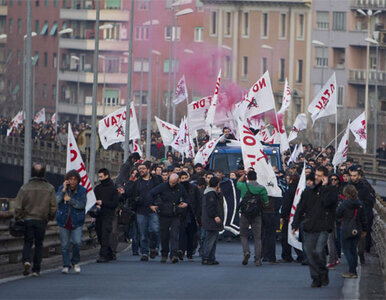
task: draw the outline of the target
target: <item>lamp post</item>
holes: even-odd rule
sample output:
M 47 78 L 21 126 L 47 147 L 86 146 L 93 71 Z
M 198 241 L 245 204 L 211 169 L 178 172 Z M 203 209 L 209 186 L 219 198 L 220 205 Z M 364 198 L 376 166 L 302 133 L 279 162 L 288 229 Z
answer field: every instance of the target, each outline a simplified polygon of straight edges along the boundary
M 77 65 L 77 99 L 77 122 L 79 125 L 80 104 L 79 97 L 79 87 L 80 81 L 79 81 L 80 63 L 80 58 L 72 54 L 71 59 L 76 61 Z
M 193 77 L 192 76 L 191 92 L 191 98 L 193 102 L 194 99 L 194 86 L 195 82 Z M 190 49 L 186 49 L 188 48 L 184 49 L 184 53 L 190 54 L 190 55 L 194 54 L 194 51 Z
M 370 43 L 372 43 L 368 40 L 371 39 L 371 17 L 372 17 L 382 12 L 379 10 L 374 13 L 371 9 L 367 10 L 366 12 L 361 9 L 357 9 L 357 12 L 361 14 L 366 17 L 367 17 L 367 32 L 366 59 L 366 74 L 365 95 L 365 123 L 367 128 L 369 128 L 368 124 L 369 116 L 369 67 L 370 47 Z M 367 146 L 364 152 L 365 154 L 367 151 Z
M 56 100 L 55 107 L 55 128 L 56 132 L 57 132 L 59 117 L 58 108 L 59 110 L 59 73 L 60 65 L 59 67 L 60 61 L 60 51 L 59 42 L 61 35 L 74 32 L 73 31 L 73 29 L 69 28 L 65 28 L 67 29 L 62 29 L 62 30 L 58 32 L 58 44 L 57 63 L 57 69 L 56 88 L 56 97 L 55 102 Z
M 176 66 L 177 54 L 177 43 L 178 23 L 178 17 L 181 16 L 190 14 L 194 12 L 192 8 L 187 8 L 177 12 L 175 15 L 174 44 L 174 57 L 172 67 L 173 65 L 173 93 L 175 93 L 176 87 L 176 76 L 177 70 Z M 175 126 L 176 120 L 176 105 L 173 105 L 173 123 Z M 173 36 L 173 29 L 172 31 L 172 38 Z
M 105 117 L 105 110 L 106 102 L 105 95 L 106 77 L 106 67 L 105 69 L 106 63 L 106 57 L 102 55 L 98 55 L 99 58 L 103 60 L 103 95 L 102 99 L 103 113 L 103 117 Z
M 152 54 L 158 55 L 157 56 L 157 60 L 156 64 L 157 68 L 156 73 L 156 86 L 157 110 L 158 117 L 162 116 L 161 115 L 160 94 L 159 95 L 160 91 L 159 84 L 161 76 L 160 71 L 160 66 L 159 68 L 160 62 L 160 58 L 161 54 L 160 52 L 156 50 L 152 50 Z
M 325 54 L 324 49 L 327 48 L 325 44 L 322 42 L 317 40 L 313 40 L 312 43 L 314 46 L 323 48 L 322 49 L 322 58 L 321 71 L 321 75 L 320 88 L 322 88 L 324 83 L 324 77 L 325 59 Z M 322 146 L 322 139 L 321 135 L 322 131 L 322 122 L 323 121 L 319 120 L 319 127 L 318 142 L 318 146 Z
M 22 93 L 23 105 L 23 114 L 25 114 L 26 105 L 25 101 L 26 89 L 26 83 L 25 79 L 26 75 L 26 56 L 25 41 L 27 37 L 27 35 L 24 35 L 23 44 L 23 89 Z M 38 34 L 35 32 L 31 32 L 31 38 L 36 36 Z M 4 37 L 1 38 L 5 38 L 8 36 L 5 34 L 0 35 Z
M 374 142 L 373 140 L 374 155 L 376 155 L 377 143 L 377 127 L 378 101 L 378 78 L 379 58 L 379 45 L 378 41 L 375 40 L 370 38 L 366 38 L 365 41 L 374 45 L 375 45 L 376 49 L 376 69 L 375 90 L 374 109 Z M 366 126 L 368 126 L 367 123 Z
M 270 69 L 271 77 L 274 75 L 272 75 L 273 73 L 273 47 L 269 46 L 270 45 L 263 44 L 261 47 L 264 49 L 266 49 L 270 51 L 271 53 Z

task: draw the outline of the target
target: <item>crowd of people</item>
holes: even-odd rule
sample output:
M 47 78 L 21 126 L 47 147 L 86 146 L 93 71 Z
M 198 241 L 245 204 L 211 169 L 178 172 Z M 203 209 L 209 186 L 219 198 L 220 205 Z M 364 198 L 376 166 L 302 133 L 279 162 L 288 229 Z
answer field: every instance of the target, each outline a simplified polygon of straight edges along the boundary
M 268 196 L 266 188 L 259 184 L 259 177 L 253 168 L 245 170 L 243 165 L 227 174 L 220 170 L 210 170 L 189 159 L 183 159 L 176 153 L 168 152 L 165 159 L 153 161 L 143 160 L 138 153 L 132 153 L 122 167 L 118 176 L 113 179 L 106 168 L 98 170 L 98 184 L 95 188 L 96 204 L 89 212 L 94 221 L 100 247 L 97 263 L 106 263 L 116 259 L 117 246 L 121 227 L 126 241 L 130 241 L 132 254 L 144 262 L 160 257 L 161 264 L 169 261 L 174 264 L 184 260 L 194 261 L 198 254 L 203 265 L 219 265 L 216 255 L 216 245 L 224 226 L 224 195 L 221 186 L 231 180 L 241 196 L 237 209 L 240 213 L 239 224 L 242 256 L 241 263 L 247 265 L 251 256 L 249 239 L 254 238 L 254 265 L 286 263 L 296 262 L 309 266 L 313 287 L 327 286 L 329 282 L 328 272 L 340 263 L 342 251 L 350 269 L 341 275 L 346 278 L 357 278 L 357 261 L 359 257 L 361 263 L 365 264 L 365 253 L 371 250 L 371 230 L 375 192 L 364 176 L 363 170 L 349 158 L 335 170 L 331 163 L 335 148 L 314 148 L 311 144 L 307 144 L 295 162 L 289 162 L 290 151 L 283 154 L 283 168 L 275 168 L 278 184 L 283 194 L 282 198 Z M 44 179 L 44 166 L 36 163 L 32 169 L 32 180 L 23 186 L 17 195 L 15 213 L 16 219 L 24 219 L 26 228 L 23 256 L 24 275 L 28 275 L 32 264 L 32 274 L 39 277 L 42 245 L 47 221 L 56 218 L 59 227 L 63 261 L 62 273 L 80 272 L 80 248 L 82 241 L 82 227 L 85 221 L 86 189 L 81 186 L 78 172 L 74 170 L 67 173 L 64 181 L 57 191 Z M 295 249 L 296 259 L 288 242 L 288 226 L 294 199 L 303 166 L 305 164 L 306 186 L 296 210 L 290 230 L 302 243 L 302 249 Z M 276 258 L 277 222 L 281 222 L 281 259 Z M 235 235 L 226 232 L 221 235 L 230 240 L 237 240 Z M 31 247 L 34 241 L 35 245 L 34 258 L 31 262 Z M 227 138 L 232 139 L 232 135 L 227 131 Z M 153 139 L 157 145 L 157 135 Z

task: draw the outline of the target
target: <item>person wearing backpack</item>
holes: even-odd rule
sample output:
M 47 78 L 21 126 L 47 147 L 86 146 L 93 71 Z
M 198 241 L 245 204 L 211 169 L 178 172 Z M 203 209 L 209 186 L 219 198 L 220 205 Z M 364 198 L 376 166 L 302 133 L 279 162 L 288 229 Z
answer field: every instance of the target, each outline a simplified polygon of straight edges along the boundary
M 347 278 L 357 278 L 358 276 L 356 271 L 358 258 L 357 248 L 360 238 L 366 236 L 366 227 L 367 225 L 365 211 L 362 202 L 358 198 L 358 193 L 356 189 L 353 185 L 348 185 L 344 188 L 343 193 L 346 198 L 339 206 L 337 212 L 337 219 L 343 219 L 342 234 L 342 243 L 344 255 L 349 265 L 349 271 L 342 274 L 342 277 Z
M 251 225 L 254 238 L 255 252 L 255 266 L 261 266 L 261 235 L 262 213 L 263 205 L 268 205 L 269 202 L 266 188 L 257 183 L 257 176 L 255 171 L 250 170 L 247 174 L 247 181 L 245 181 L 245 173 L 240 177 L 237 183 L 237 187 L 241 193 L 241 201 L 239 205 L 240 217 L 240 236 L 243 249 L 244 258 L 242 262 L 243 265 L 247 265 L 250 257 L 250 252 L 248 238 L 248 230 L 250 225 Z

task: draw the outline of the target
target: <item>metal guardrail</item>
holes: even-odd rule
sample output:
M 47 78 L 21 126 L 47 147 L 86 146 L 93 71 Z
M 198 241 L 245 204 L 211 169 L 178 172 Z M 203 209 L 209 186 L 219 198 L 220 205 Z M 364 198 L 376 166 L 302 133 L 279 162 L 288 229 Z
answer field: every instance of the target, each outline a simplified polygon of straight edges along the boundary
M 365 173 L 366 178 L 373 179 L 374 183 L 375 184 L 377 180 L 382 181 L 386 181 L 386 160 L 377 158 L 372 154 L 354 153 L 350 153 L 347 155 L 355 160 L 353 161 L 361 165 Z
M 4 255 L 8 257 L 8 263 L 18 263 L 20 260 L 23 248 L 24 241 L 24 237 L 14 237 L 9 234 L 8 225 L 10 220 L 13 216 L 13 211 L 11 210 L 9 211 L 0 211 L 0 255 Z M 59 228 L 56 223 L 56 221 L 52 221 L 47 224 L 47 228 L 43 245 L 43 257 L 48 257 L 50 248 L 55 248 L 54 254 L 61 254 L 60 238 L 59 233 Z M 87 216 L 85 224 L 83 227 L 83 246 L 92 243 L 88 233 L 87 226 L 92 220 Z M 12 207 L 13 199 L 8 199 Z
M 374 219 L 372 229 L 373 230 L 372 237 L 374 246 L 378 255 L 383 275 L 384 280 L 386 281 L 386 203 L 379 197 L 378 197 L 375 204 L 374 211 Z

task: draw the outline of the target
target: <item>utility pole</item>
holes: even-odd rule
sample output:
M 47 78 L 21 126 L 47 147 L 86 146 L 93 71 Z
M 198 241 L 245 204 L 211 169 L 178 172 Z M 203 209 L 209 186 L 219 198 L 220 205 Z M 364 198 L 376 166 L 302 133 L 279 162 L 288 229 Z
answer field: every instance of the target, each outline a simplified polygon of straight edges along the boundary
M 149 31 L 149 61 L 148 90 L 147 97 L 148 95 L 147 102 L 147 121 L 146 142 L 146 158 L 150 160 L 151 138 L 151 122 L 152 98 L 151 100 L 152 94 L 152 28 L 153 24 L 152 13 L 152 0 L 150 0 L 149 3 L 150 26 Z
M 25 99 L 26 97 L 25 106 L 25 120 L 24 143 L 24 167 L 23 182 L 24 184 L 28 182 L 30 178 L 31 174 L 32 160 L 32 153 L 31 149 L 32 143 L 32 138 L 31 134 L 32 128 L 32 113 L 31 92 L 30 94 L 32 79 L 31 81 L 32 63 L 31 57 L 32 49 L 32 32 L 31 28 L 32 14 L 32 1 L 27 1 L 27 27 L 26 50 L 26 54 L 25 59 L 26 69 L 25 84 L 26 82 L 25 93 Z
M 93 78 L 92 101 L 92 105 L 91 136 L 90 153 L 89 174 L 89 178 L 91 182 L 92 186 L 94 186 L 95 172 L 96 152 L 97 140 L 96 126 L 97 118 L 97 105 L 98 99 L 97 95 L 98 89 L 98 66 L 99 44 L 99 30 L 100 8 L 100 0 L 97 0 L 96 10 L 95 41 L 95 45 L 93 67 L 94 65 L 93 74 Z
M 134 0 L 132 0 L 131 4 L 130 17 L 130 31 L 129 46 L 128 69 L 128 82 L 127 86 L 126 105 L 126 120 L 125 137 L 124 154 L 124 158 L 125 162 L 128 159 L 129 155 L 129 151 L 130 129 L 130 108 L 131 104 L 132 84 L 132 63 L 133 41 L 133 32 L 134 10 Z

